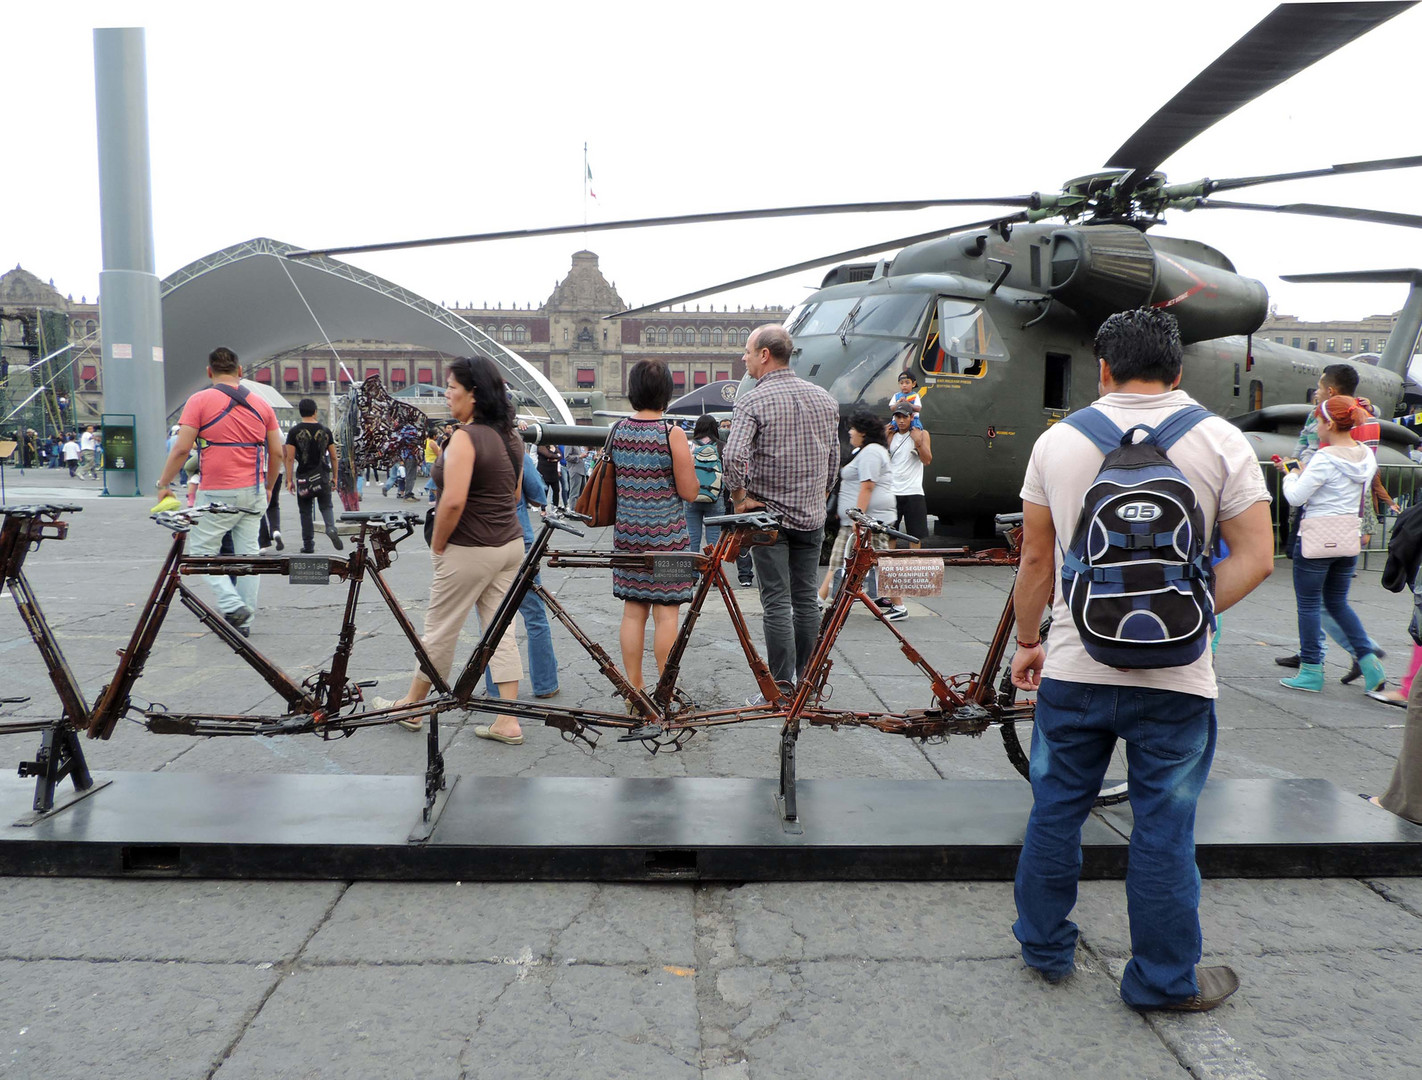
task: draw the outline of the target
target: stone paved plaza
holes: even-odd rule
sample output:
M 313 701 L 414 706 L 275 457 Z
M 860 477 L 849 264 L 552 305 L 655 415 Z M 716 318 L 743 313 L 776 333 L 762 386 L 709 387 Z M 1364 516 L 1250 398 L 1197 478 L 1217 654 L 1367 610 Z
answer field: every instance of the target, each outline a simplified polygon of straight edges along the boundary
M 1422 1075 L 1422 879 L 1214 880 L 1204 882 L 1205 962 L 1228 962 L 1242 975 L 1242 991 L 1213 1014 L 1139 1016 L 1119 1003 L 1115 981 L 1130 947 L 1121 882 L 1086 882 L 1076 916 L 1083 932 L 1076 976 L 1051 988 L 1022 966 L 1013 937 L 1010 883 L 512 884 L 14 879 L 0 879 L 0 1078 L 375 1078 L 540 1077 L 756 1080 L 803 1078 L 1406 1078 Z M 1347 661 L 1330 651 L 1326 692 L 1310 697 L 1280 688 L 1273 656 L 1294 650 L 1294 607 L 1287 562 L 1225 621 L 1215 777 L 1323 777 L 1351 791 L 1381 791 L 1400 744 L 1403 715 L 1337 683 Z M 6 473 L 9 502 L 83 499 L 68 540 L 44 544 L 26 569 L 89 696 L 106 681 L 156 573 L 169 536 L 146 518 L 148 500 L 96 498 L 95 486 L 49 472 Z M 774 725 L 741 725 L 694 738 L 683 753 L 657 756 L 607 737 L 594 754 L 565 743 L 553 729 L 529 726 L 523 747 L 491 746 L 471 733 L 486 717 L 449 713 L 448 769 L 465 775 L 772 777 L 776 770 Z M 95 770 L 392 774 L 421 773 L 425 740 L 393 726 L 361 731 L 351 738 L 201 739 L 154 735 L 125 722 L 110 742 L 85 742 Z M 871 731 L 812 730 L 800 740 L 800 776 L 954 780 L 1014 777 L 996 734 L 924 746 Z M 172 614 L 136 696 L 192 709 L 263 712 L 274 696 L 181 609 Z M 913 604 L 903 630 L 947 673 L 974 669 L 1011 583 L 1009 570 L 950 570 L 944 596 Z M 252 641 L 299 678 L 321 667 L 330 653 L 345 591 L 341 586 L 300 587 L 266 578 Z M 930 695 L 878 628 L 861 612 L 842 634 L 832 676 L 836 704 L 924 706 Z M 731 703 L 752 690 L 726 617 L 709 603 L 685 668 L 684 683 L 705 703 Z M 50 685 L 9 599 L 0 606 L 0 696 L 32 694 L 6 718 L 49 715 Z M 354 673 L 398 694 L 408 677 L 409 653 L 383 608 L 363 602 Z M 1353 600 L 1396 676 L 1406 663 L 1409 601 L 1379 588 L 1380 560 L 1356 582 Z M 544 580 L 614 654 L 619 613 L 606 571 L 545 572 Z M 612 703 L 593 666 L 557 628 L 562 702 Z M 430 575 L 426 548 L 414 536 L 387 577 L 419 625 Z M 5 739 L 6 767 L 34 752 L 33 735 Z M 298 547 L 295 502 L 283 505 L 288 545 Z M 739 591 L 757 634 L 759 607 L 752 589 Z

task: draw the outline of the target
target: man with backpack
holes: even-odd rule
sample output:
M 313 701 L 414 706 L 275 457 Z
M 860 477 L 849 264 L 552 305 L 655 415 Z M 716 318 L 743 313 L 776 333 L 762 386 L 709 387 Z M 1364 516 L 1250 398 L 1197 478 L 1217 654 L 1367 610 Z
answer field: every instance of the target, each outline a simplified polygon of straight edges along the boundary
M 171 494 L 169 488 L 196 443 L 200 448 L 200 484 L 195 505 L 223 503 L 244 511 L 233 515 L 200 514 L 188 534 L 187 553 L 195 555 L 217 554 L 224 536 L 230 529 L 235 555 L 259 554 L 259 526 L 280 473 L 284 450 L 275 415 L 268 402 L 240 385 L 241 368 L 237 357 L 231 350 L 220 346 L 209 355 L 207 374 L 213 385 L 192 395 L 183 408 L 178 433 L 157 484 L 159 497 Z M 257 604 L 259 576 L 239 575 L 235 583 L 225 575 L 205 575 L 224 618 L 244 637 L 249 636 Z
M 1239 987 L 1228 967 L 1200 967 L 1199 877 L 1194 858 L 1194 812 L 1215 751 L 1217 690 L 1209 642 L 1215 616 L 1239 601 L 1268 576 L 1273 566 L 1269 499 L 1260 467 L 1243 433 L 1178 390 L 1184 356 L 1174 317 L 1156 308 L 1114 314 L 1102 324 L 1095 339 L 1101 398 L 1051 428 L 1036 441 L 1022 488 L 1024 523 L 1021 561 L 1014 594 L 1017 636 L 1011 679 L 1019 689 L 1037 691 L 1031 774 L 1034 799 L 1016 875 L 1017 920 L 1013 927 L 1025 962 L 1054 984 L 1072 974 L 1078 930 L 1069 918 L 1078 894 L 1081 830 L 1104 778 L 1117 737 L 1128 743 L 1130 801 L 1134 817 L 1126 882 L 1133 954 L 1119 986 L 1122 999 L 1135 1009 L 1210 1010 Z M 1211 539 L 1217 526 L 1230 555 L 1210 568 Z M 1056 591 L 1046 652 L 1038 628 L 1055 583 Z
M 339 462 L 333 432 L 318 421 L 318 410 L 314 398 L 301 398 L 298 407 L 301 420 L 288 431 L 284 451 L 287 486 L 297 497 L 302 539 L 302 554 L 314 554 L 314 534 L 313 501 L 320 510 L 327 536 L 337 551 L 345 546 L 336 528 L 331 500 L 332 478 L 338 471 Z

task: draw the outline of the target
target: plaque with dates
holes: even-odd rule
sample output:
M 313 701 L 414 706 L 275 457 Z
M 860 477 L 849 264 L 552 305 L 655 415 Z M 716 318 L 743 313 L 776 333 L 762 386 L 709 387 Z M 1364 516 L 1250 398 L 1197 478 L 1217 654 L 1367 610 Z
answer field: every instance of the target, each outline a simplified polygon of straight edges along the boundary
M 650 556 L 652 567 L 652 577 L 654 582 L 661 583 L 677 582 L 697 578 L 699 574 L 695 556 L 690 554 L 675 553 L 677 554 L 654 554 Z
M 288 569 L 288 580 L 290 584 L 305 585 L 327 585 L 330 579 L 330 560 L 323 556 L 289 556 Z

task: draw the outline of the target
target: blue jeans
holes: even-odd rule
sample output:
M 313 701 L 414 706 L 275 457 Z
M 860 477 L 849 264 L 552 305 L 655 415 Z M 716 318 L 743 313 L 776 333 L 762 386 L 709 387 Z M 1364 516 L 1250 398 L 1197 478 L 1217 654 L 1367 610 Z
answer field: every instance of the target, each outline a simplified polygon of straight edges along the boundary
M 553 649 L 551 626 L 546 610 L 541 599 L 530 590 L 525 596 L 518 610 L 523 619 L 528 645 L 529 666 L 533 693 L 537 695 L 550 694 L 559 688 L 557 659 Z M 490 697 L 497 697 L 497 689 L 490 672 L 487 668 L 485 674 L 486 695 Z M 540 576 L 535 576 L 535 582 L 541 585 Z
M 1301 662 L 1311 664 L 1322 664 L 1324 656 L 1324 634 L 1322 614 L 1325 609 L 1340 632 L 1334 636 L 1341 640 L 1354 658 L 1376 651 L 1378 646 L 1369 638 L 1347 600 L 1356 565 L 1356 557 L 1340 557 L 1325 559 L 1306 559 L 1296 547 L 1293 562 L 1293 579 L 1296 598 Z
M 199 489 L 195 505 L 219 502 L 259 512 L 255 514 L 199 514 L 189 533 L 185 552 L 192 555 L 213 555 L 219 553 L 225 533 L 231 532 L 234 555 L 257 555 L 259 551 L 258 535 L 262 515 L 266 510 L 268 502 L 265 486 L 255 486 L 243 489 L 219 490 Z M 236 583 L 225 574 L 205 576 L 214 595 L 217 609 L 224 614 L 235 612 L 245 605 L 255 617 L 260 579 L 259 575 L 244 575 L 236 578 Z
M 702 552 L 703 523 L 705 518 L 720 516 L 723 512 L 720 499 L 710 503 L 683 502 L 690 539 L 688 550 L 692 552 Z M 718 542 L 721 530 L 719 526 L 704 526 L 705 544 L 709 546 L 714 545 Z
M 1143 1007 L 1184 1000 L 1198 991 L 1194 969 L 1202 954 L 1198 914 L 1200 879 L 1195 862 L 1194 824 L 1197 801 L 1212 762 L 1217 734 L 1214 700 L 1172 691 L 1043 680 L 1038 693 L 1031 747 L 1031 779 L 1034 801 L 1017 869 L 1015 891 L 1018 918 L 1013 927 L 1026 963 L 1048 975 L 1064 975 L 1072 970 L 1079 928 L 1067 918 L 1075 906 L 1081 863 L 1081 830 L 1103 781 L 1117 737 L 1127 742 L 1130 802 L 1134 818 L 1125 884 L 1133 955 L 1126 967 L 1119 992 L 1126 1004 Z
M 763 607 L 763 626 L 768 666 L 777 682 L 792 684 L 796 682 L 813 652 L 820 621 L 818 602 L 818 567 L 824 529 L 806 530 L 780 528 L 777 543 L 752 548 L 751 552 Z

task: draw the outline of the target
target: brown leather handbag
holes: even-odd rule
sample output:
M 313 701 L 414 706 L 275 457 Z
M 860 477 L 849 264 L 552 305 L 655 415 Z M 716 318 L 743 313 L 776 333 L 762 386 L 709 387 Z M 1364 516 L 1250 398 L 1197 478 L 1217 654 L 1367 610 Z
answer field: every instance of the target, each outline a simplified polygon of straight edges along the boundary
M 598 528 L 614 524 L 616 516 L 616 490 L 615 473 L 612 456 L 612 444 L 618 424 L 614 424 L 608 435 L 601 454 L 592 469 L 574 507 L 576 513 L 590 517 L 590 526 Z

